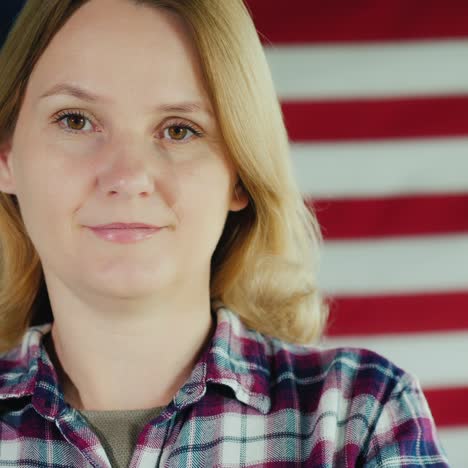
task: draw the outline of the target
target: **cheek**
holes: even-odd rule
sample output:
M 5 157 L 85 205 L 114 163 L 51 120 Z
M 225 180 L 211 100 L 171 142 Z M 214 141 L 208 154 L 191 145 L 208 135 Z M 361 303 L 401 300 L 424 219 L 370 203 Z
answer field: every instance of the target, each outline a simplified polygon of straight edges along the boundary
M 71 199 L 73 193 L 80 181 L 84 181 L 86 176 L 78 166 L 65 163 L 64 159 L 55 158 L 52 153 L 46 148 L 39 149 L 33 152 L 29 151 L 26 158 L 23 158 L 24 163 L 21 168 L 21 189 L 24 199 L 35 205 L 42 205 L 45 210 L 55 212 L 53 211 Z
M 72 198 L 69 192 L 69 187 L 65 188 L 61 185 L 60 190 L 55 180 L 44 178 L 40 178 L 29 183 L 27 188 L 23 191 L 21 203 L 21 208 L 25 225 L 33 240 L 41 238 L 51 239 L 56 237 L 57 231 L 65 226 L 67 221 L 66 217 L 68 204 Z
M 59 160 L 65 159 L 66 162 L 70 164 L 82 164 L 90 159 L 96 159 L 96 155 L 100 154 L 101 150 L 105 143 L 103 135 L 83 136 L 79 136 L 72 134 L 68 134 L 62 130 L 61 133 L 56 133 L 50 141 L 54 143 L 49 143 L 49 150 L 52 155 L 56 155 Z M 59 131 L 54 129 L 50 132 L 57 132 Z
M 77 171 L 72 175 L 63 171 L 63 167 L 53 163 L 53 158 L 48 157 L 44 148 L 36 147 L 36 149 L 24 147 L 22 152 L 17 154 L 18 158 L 15 170 L 15 177 L 17 185 L 18 198 L 23 219 L 26 228 L 33 242 L 43 243 L 54 239 L 58 235 L 57 231 L 67 227 L 67 215 L 69 223 L 75 208 L 74 203 L 80 200 L 79 195 L 80 190 L 76 183 L 81 179 Z
M 202 164 L 194 164 L 190 167 L 180 168 L 177 172 L 178 185 L 187 206 L 192 206 L 194 211 L 217 211 L 227 209 L 229 202 L 228 198 L 229 194 L 230 180 L 230 175 L 223 161 L 214 158 Z
M 179 198 L 174 210 L 179 223 L 179 232 L 185 241 L 193 250 L 193 245 L 205 245 L 208 249 L 213 250 L 218 241 L 225 223 L 228 212 L 230 199 L 228 199 L 229 185 L 230 181 L 228 172 L 220 161 L 212 160 L 210 163 L 189 171 L 178 172 L 178 181 L 181 189 Z

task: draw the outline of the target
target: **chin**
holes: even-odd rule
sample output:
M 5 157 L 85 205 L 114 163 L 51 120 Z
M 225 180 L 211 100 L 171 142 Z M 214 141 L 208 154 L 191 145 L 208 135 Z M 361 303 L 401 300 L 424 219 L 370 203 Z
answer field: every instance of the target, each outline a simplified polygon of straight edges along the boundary
M 153 295 L 159 290 L 167 290 L 170 286 L 170 281 L 167 274 L 165 278 L 160 274 L 156 274 L 153 270 L 152 274 L 139 274 L 137 273 L 121 275 L 115 275 L 111 278 L 112 275 L 106 275 L 106 278 L 95 279 L 89 287 L 93 289 L 101 295 L 128 300 L 139 299 Z

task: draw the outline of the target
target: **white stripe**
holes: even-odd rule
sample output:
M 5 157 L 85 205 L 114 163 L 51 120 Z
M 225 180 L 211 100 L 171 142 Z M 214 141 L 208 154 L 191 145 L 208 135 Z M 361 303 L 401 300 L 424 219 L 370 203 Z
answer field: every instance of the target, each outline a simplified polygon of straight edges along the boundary
M 446 450 L 448 459 L 450 463 L 450 468 L 466 468 L 468 457 L 467 453 L 468 433 L 468 425 L 467 427 L 453 428 L 447 428 L 439 429 L 438 432 L 443 448 Z
M 348 346 L 369 349 L 380 354 L 416 377 L 420 381 L 422 388 L 438 388 L 454 386 L 468 386 L 468 366 L 464 365 L 464 357 L 468 355 L 468 331 L 463 332 L 429 333 L 371 336 L 355 336 L 335 338 L 324 337 L 322 345 L 326 348 Z
M 467 176 L 468 172 L 468 138 L 448 138 L 439 139 L 389 140 L 378 142 L 355 143 L 291 144 L 291 155 L 295 173 L 301 193 L 319 198 L 340 197 L 358 197 L 363 196 L 380 197 L 407 194 L 468 192 Z
M 468 289 L 468 234 L 463 235 L 419 236 L 408 238 L 358 240 L 354 241 L 326 241 L 321 252 L 321 261 L 317 284 L 327 293 L 333 295 L 369 295 L 373 294 L 457 290 Z
M 468 40 L 446 40 L 426 41 L 428 40 L 358 45 L 284 46 L 265 46 L 265 51 L 272 73 L 276 89 L 281 99 L 291 100 L 312 98 L 317 100 L 322 98 L 406 96 L 467 93 L 468 86 Z

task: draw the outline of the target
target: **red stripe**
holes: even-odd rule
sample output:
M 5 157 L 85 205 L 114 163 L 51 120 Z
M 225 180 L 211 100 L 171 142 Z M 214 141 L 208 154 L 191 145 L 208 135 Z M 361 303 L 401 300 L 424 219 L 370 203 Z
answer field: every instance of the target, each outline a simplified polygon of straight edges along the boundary
M 437 427 L 460 426 L 468 426 L 468 387 L 448 387 L 450 388 L 427 389 L 423 389 L 425 395 L 427 399 Z
M 392 334 L 424 332 L 438 332 L 468 330 L 468 290 L 459 292 L 365 296 L 337 296 L 329 299 L 330 313 L 326 334 L 328 336 L 338 336 Z
M 375 238 L 395 236 L 406 236 L 431 234 L 468 233 L 468 198 L 468 194 L 410 195 L 379 199 L 373 198 L 316 200 L 306 199 L 305 203 L 314 211 L 321 226 L 324 238 L 328 240 L 363 238 Z
M 253 14 L 254 21 L 261 37 L 266 35 L 265 42 L 282 43 L 286 44 L 311 42 L 380 41 L 411 40 L 468 37 L 468 3 L 463 0 L 353 0 L 338 0 L 331 2 L 327 0 L 296 0 L 289 2 L 266 0 L 246 0 Z
M 388 138 L 443 137 L 468 135 L 468 95 L 461 96 L 412 98 L 398 99 L 365 99 L 283 102 L 282 106 L 286 124 L 290 138 L 294 141 L 316 141 L 361 140 Z

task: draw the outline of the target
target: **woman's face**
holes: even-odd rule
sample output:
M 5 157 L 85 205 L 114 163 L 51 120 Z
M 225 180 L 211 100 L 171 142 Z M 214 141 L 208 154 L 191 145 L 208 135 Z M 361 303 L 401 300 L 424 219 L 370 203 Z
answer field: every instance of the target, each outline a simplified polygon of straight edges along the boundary
M 48 282 L 61 282 L 69 288 L 126 298 L 138 297 L 158 290 L 177 291 L 184 284 L 207 284 L 211 257 L 221 234 L 229 210 L 240 210 L 246 206 L 248 199 L 240 192 L 240 202 L 233 195 L 236 173 L 227 156 L 213 110 L 206 92 L 196 51 L 182 21 L 172 13 L 134 4 L 125 0 L 92 0 L 78 10 L 54 38 L 38 62 L 30 78 L 11 145 L 2 158 L 1 190 L 17 195 L 25 225 L 41 259 Z M 115 222 L 138 222 L 166 227 L 144 241 L 123 244 L 102 239 L 87 227 Z

